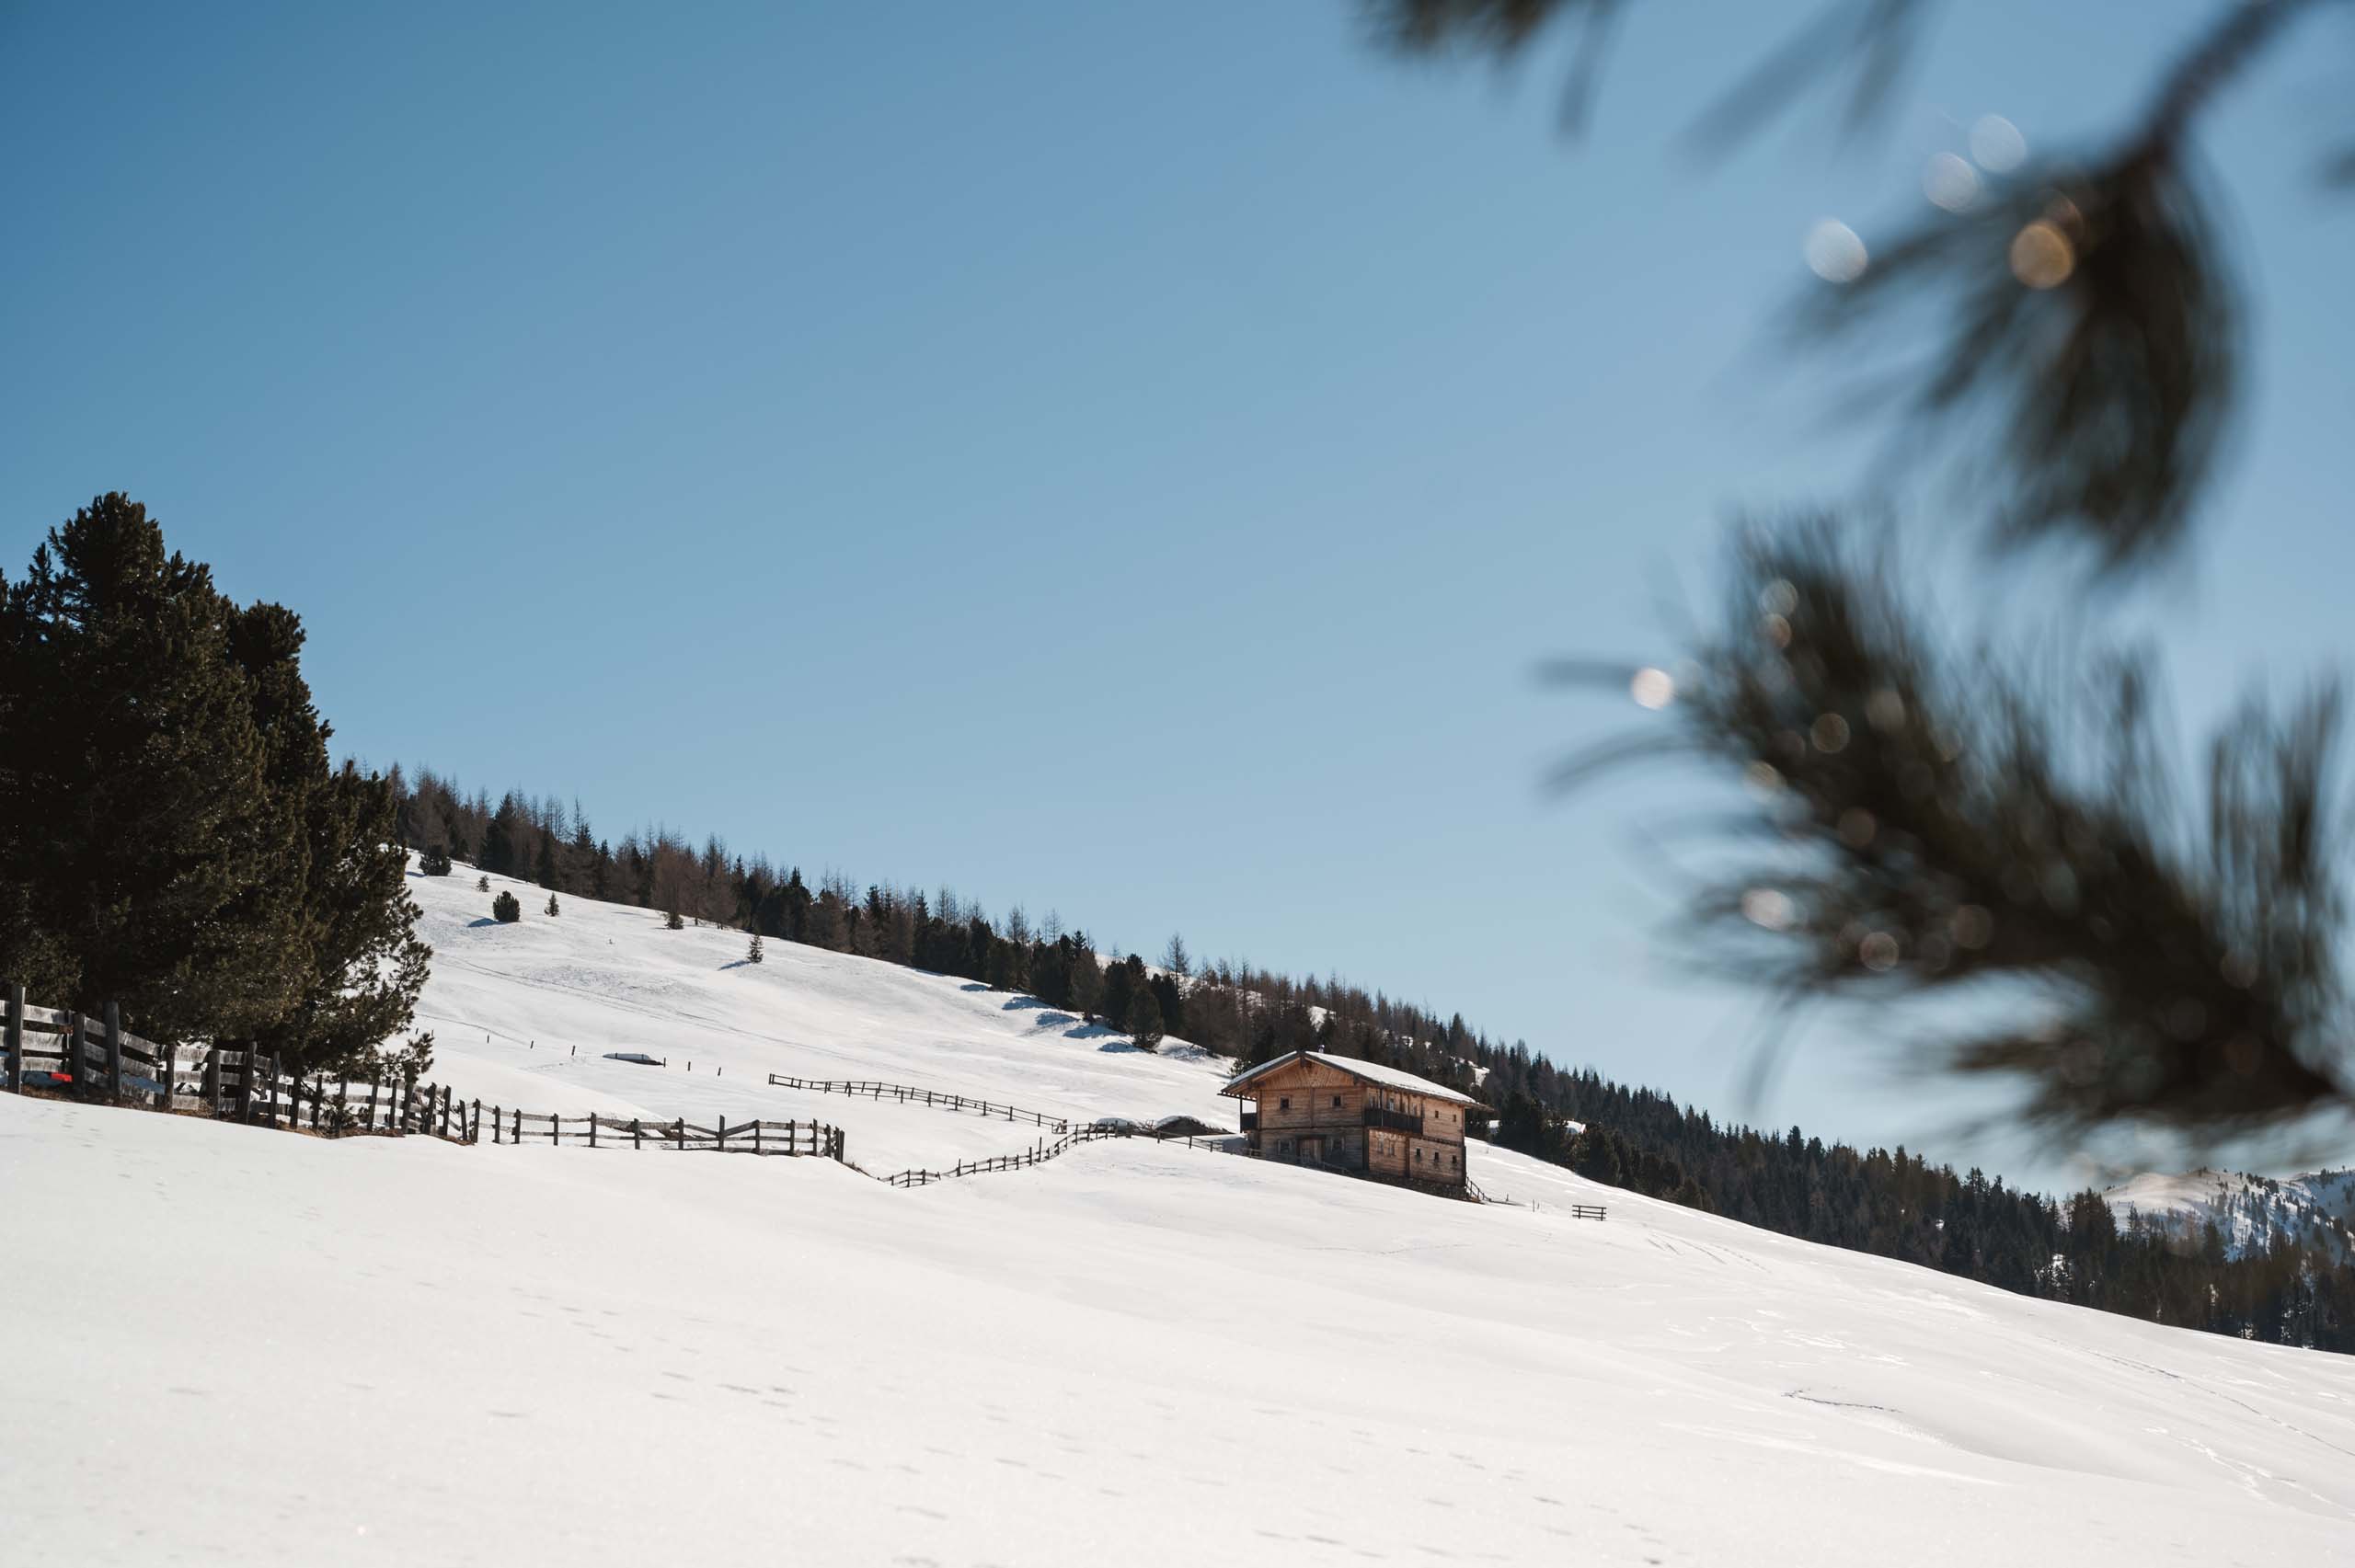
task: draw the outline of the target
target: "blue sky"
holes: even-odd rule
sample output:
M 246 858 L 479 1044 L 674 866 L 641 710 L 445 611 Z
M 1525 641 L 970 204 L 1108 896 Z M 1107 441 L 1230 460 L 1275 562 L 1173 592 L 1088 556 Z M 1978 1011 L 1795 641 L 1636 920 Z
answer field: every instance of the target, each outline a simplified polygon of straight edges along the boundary
M 1661 797 L 1634 783 L 1561 803 L 1535 783 L 1562 748 L 1638 721 L 1633 706 L 1546 692 L 1528 671 L 1553 652 L 1672 653 L 1674 601 L 1702 602 L 1727 516 L 1841 496 L 1857 480 L 1868 430 L 1828 428 L 1772 352 L 1774 309 L 1803 283 L 1800 236 L 1826 214 L 1876 237 L 1921 210 L 1921 166 L 1993 111 L 2046 150 L 2105 123 L 2210 7 L 2187 1 L 1952 8 L 1888 123 L 1844 148 L 1818 107 L 1706 171 L 1678 155 L 1674 135 L 1801 7 L 1639 6 L 1623 31 L 1591 136 L 1554 134 L 1552 62 L 1513 74 L 1402 63 L 1370 47 L 1351 6 L 1072 4 L 977 6 L 0 6 L 0 559 L 17 570 L 40 533 L 104 488 L 131 491 L 238 597 L 281 600 L 307 618 L 313 686 L 352 751 L 582 799 L 604 833 L 657 818 L 792 862 L 1024 903 L 1150 953 L 1178 928 L 1198 951 L 1352 978 L 1722 1111 L 2059 1182 L 2064 1167 L 2001 1136 L 1963 1137 L 1951 1086 L 1890 1077 L 1882 1024 L 1822 1024 L 1763 1104 L 1737 1094 L 1752 1002 L 1695 985 L 1654 938 L 1674 887 L 1634 838 Z M 2353 18 L 2329 16 L 2233 98 L 2209 133 L 2257 310 L 2250 418 L 2196 564 L 2119 614 L 2167 650 L 2189 727 L 2263 673 L 2290 680 L 2344 648 L 2351 349 L 2342 280 L 2352 204 L 2319 194 L 2314 174 Z M 2027 626 L 2067 609 L 2066 578 L 2020 569 L 1994 609 Z M 1905 522 L 1934 557 L 1959 521 L 1926 501 Z

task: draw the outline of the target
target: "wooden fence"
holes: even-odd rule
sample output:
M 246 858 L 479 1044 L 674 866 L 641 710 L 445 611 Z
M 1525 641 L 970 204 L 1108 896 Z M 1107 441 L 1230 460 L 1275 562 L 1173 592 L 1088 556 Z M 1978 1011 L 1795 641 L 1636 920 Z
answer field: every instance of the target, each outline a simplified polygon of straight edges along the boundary
M 1480 1203 L 1527 1207 L 1533 1212 L 1568 1213 L 1574 1219 L 1607 1220 L 1607 1207 L 1603 1205 L 1580 1203 L 1557 1204 L 1554 1210 L 1545 1210 L 1539 1199 L 1517 1200 L 1510 1195 L 1491 1196 L 1466 1183 Z
M 1086 1127 L 1071 1131 L 1051 1143 L 1041 1142 L 1019 1153 L 959 1163 L 947 1170 L 912 1169 L 879 1177 L 886 1185 L 904 1188 L 916 1187 L 976 1174 L 1022 1169 L 1040 1164 L 1055 1158 L 1080 1143 L 1110 1138 L 1133 1136 L 1128 1129 Z
M 592 1116 L 540 1115 L 492 1106 L 488 1113 L 491 1144 L 573 1143 L 593 1148 L 699 1150 L 775 1156 L 814 1156 L 844 1161 L 844 1139 L 841 1130 L 816 1121 L 751 1121 L 730 1125 L 722 1116 L 709 1128 L 678 1119 L 665 1121 Z M 473 1141 L 481 1142 L 482 1108 L 477 1101 Z
M 862 1081 L 814 1081 L 770 1072 L 767 1076 L 768 1085 L 913 1104 L 967 1112 L 1017 1123 L 1028 1123 L 1059 1134 L 1074 1131 L 1073 1120 L 996 1103 L 914 1086 Z
M 457 1098 L 452 1090 L 398 1073 L 356 1082 L 283 1074 L 272 1057 L 220 1047 L 181 1048 L 155 1044 L 121 1029 L 118 1008 L 110 1002 L 98 1026 L 81 1013 L 27 1005 L 21 987 L 9 987 L 0 1039 L 0 1085 L 20 1093 L 29 1088 L 90 1100 L 203 1113 L 243 1123 L 336 1137 L 372 1134 L 431 1136 L 464 1144 L 482 1144 L 487 1121 L 491 1145 L 547 1142 L 637 1149 L 699 1150 L 775 1156 L 823 1157 L 848 1164 L 843 1131 L 818 1121 L 756 1121 L 705 1127 L 686 1122 L 540 1114 Z

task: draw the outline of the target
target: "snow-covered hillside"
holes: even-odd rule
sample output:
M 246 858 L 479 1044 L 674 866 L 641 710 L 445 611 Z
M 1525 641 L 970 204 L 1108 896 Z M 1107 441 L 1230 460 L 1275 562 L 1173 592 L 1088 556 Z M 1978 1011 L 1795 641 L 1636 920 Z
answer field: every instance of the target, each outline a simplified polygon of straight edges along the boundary
M 2169 1232 L 2188 1246 L 2201 1243 L 2206 1225 L 2215 1224 L 2227 1254 L 2237 1257 L 2266 1251 L 2277 1240 L 2292 1242 L 2345 1264 L 2355 1259 L 2355 1170 L 2325 1171 L 2280 1179 L 2204 1169 L 2179 1174 L 2142 1174 L 2103 1194 L 2121 1225 L 2139 1219 Z
M 763 963 L 748 964 L 743 933 L 701 926 L 668 932 L 658 915 L 638 909 L 566 898 L 556 919 L 544 916 L 546 891 L 497 876 L 484 894 L 469 867 L 454 876 L 411 880 L 434 961 L 419 1023 L 436 1036 L 434 1077 L 466 1097 L 543 1114 L 826 1120 L 846 1130 L 848 1158 L 875 1173 L 1017 1152 L 1040 1138 L 1039 1127 L 767 1087 L 770 1072 L 813 1081 L 867 1080 L 915 1084 L 1068 1116 L 1149 1119 L 1182 1111 L 1227 1128 L 1236 1126 L 1235 1103 L 1217 1096 L 1225 1076 L 1209 1057 L 1178 1040 L 1141 1052 L 1121 1033 L 966 981 L 778 941 L 767 942 Z M 488 918 L 492 897 L 511 888 L 527 911 L 520 924 L 500 926 Z M 610 1052 L 637 1052 L 669 1060 L 667 1070 L 607 1059 Z
M 1089 1143 L 1039 1169 L 897 1191 L 830 1162 L 373 1139 L 329 1142 L 229 1125 L 0 1096 L 0 1317 L 14 1343 L 0 1431 L 0 1560 L 29 1562 L 1160 1563 L 2227 1564 L 2355 1563 L 2355 1360 L 2156 1328 L 1753 1230 L 1479 1149 L 1475 1176 L 1518 1204 L 1476 1207 L 1173 1144 Z M 438 959 L 427 1002 L 452 1082 L 526 1109 L 824 1116 L 880 1165 L 1025 1147 L 1036 1128 L 766 1089 L 764 1070 L 935 1083 L 1064 1115 L 1232 1114 L 1212 1063 L 1157 1056 L 956 981 L 770 943 L 764 965 L 736 967 L 743 939 L 568 899 L 562 918 L 497 928 L 469 875 L 418 885 Z M 613 1048 L 670 1057 L 668 1070 L 603 1061 Z M 1570 1219 L 1570 1200 L 1609 1203 L 1607 1223 Z

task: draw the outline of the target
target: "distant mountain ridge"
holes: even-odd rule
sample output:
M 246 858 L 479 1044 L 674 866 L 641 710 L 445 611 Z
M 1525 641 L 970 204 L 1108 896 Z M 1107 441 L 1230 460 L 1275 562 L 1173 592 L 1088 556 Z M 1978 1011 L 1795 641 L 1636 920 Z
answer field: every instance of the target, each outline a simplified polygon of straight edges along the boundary
M 2264 1253 L 2280 1242 L 2295 1242 L 2344 1264 L 2355 1263 L 2355 1168 L 2320 1171 L 2280 1179 L 2206 1168 L 2178 1174 L 2147 1173 L 2106 1190 L 2103 1195 L 2122 1227 L 2137 1218 L 2194 1247 L 2202 1243 L 2206 1226 L 2215 1225 L 2227 1256 L 2237 1258 Z

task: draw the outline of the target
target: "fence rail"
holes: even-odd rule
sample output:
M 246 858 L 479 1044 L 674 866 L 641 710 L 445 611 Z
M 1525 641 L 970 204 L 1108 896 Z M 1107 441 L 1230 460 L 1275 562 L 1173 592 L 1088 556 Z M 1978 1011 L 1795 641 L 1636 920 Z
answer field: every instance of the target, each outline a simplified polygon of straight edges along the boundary
M 978 1174 L 1022 1169 L 1046 1162 L 1082 1143 L 1106 1139 L 1139 1136 L 1127 1128 L 1101 1128 L 1090 1127 L 1071 1131 L 1051 1143 L 1042 1140 L 1028 1150 L 971 1162 L 960 1162 L 948 1170 L 912 1169 L 876 1178 L 889 1185 L 908 1188 Z
M 422 1083 L 398 1071 L 359 1082 L 283 1073 L 277 1059 L 260 1053 L 216 1047 L 181 1048 L 155 1044 L 121 1029 L 118 1008 L 109 1002 L 98 1029 L 84 1013 L 26 1005 L 21 987 L 8 987 L 0 1041 L 0 1087 L 64 1093 L 82 1099 L 204 1113 L 242 1123 L 336 1137 L 377 1134 L 431 1136 L 460 1144 L 481 1145 L 487 1121 L 492 1145 L 538 1143 L 827 1158 L 847 1164 L 844 1132 L 821 1122 L 758 1120 L 702 1126 L 684 1121 L 535 1113 L 457 1097 L 449 1086 Z
M 1063 1135 L 1074 1131 L 1073 1119 L 1024 1109 L 1008 1104 L 908 1085 L 864 1081 L 815 1081 L 775 1073 L 767 1074 L 767 1084 L 800 1090 L 928 1105 L 1033 1125 Z

